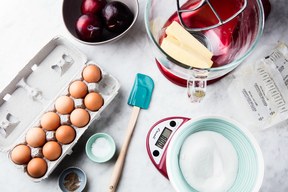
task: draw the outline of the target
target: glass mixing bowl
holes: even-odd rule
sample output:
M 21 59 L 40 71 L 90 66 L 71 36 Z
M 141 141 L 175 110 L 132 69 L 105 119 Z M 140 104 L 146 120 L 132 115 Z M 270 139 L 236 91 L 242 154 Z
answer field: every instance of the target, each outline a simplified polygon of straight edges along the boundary
M 264 26 L 264 13 L 261 0 L 247 0 L 247 5 L 243 11 L 235 17 L 222 25 L 211 29 L 206 30 L 190 31 L 193 35 L 213 53 L 212 59 L 213 63 L 212 67 L 208 69 L 195 69 L 177 61 L 163 51 L 160 46 L 161 39 L 165 36 L 165 29 L 172 21 L 176 21 L 180 23 L 177 11 L 177 0 L 148 0 L 146 5 L 145 16 L 145 24 L 147 32 L 151 42 L 157 65 L 161 71 L 168 79 L 177 84 L 183 86 L 187 85 L 189 98 L 193 101 L 199 102 L 205 96 L 206 81 L 211 82 L 225 75 L 237 67 L 243 60 L 247 58 L 254 48 L 262 34 Z M 190 28 L 202 28 L 217 24 L 218 20 L 209 4 L 211 4 L 217 13 L 223 20 L 227 20 L 231 16 L 241 9 L 245 0 L 207 0 L 199 8 L 193 11 L 185 12 L 181 15 L 183 26 Z M 182 1 L 178 0 L 181 9 L 186 9 L 198 7 L 195 3 L 200 1 L 194 0 Z

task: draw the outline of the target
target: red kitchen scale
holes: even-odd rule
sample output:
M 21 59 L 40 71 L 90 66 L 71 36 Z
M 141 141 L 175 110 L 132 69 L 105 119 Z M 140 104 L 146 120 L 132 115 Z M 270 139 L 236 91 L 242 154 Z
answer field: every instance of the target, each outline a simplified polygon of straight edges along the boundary
M 150 129 L 147 135 L 146 140 L 146 146 L 148 154 L 152 162 L 157 169 L 161 174 L 167 178 L 168 178 L 168 176 L 166 166 L 166 156 L 168 147 L 171 139 L 177 130 L 182 127 L 182 125 L 186 123 L 191 118 L 181 117 L 169 117 L 161 120 L 155 123 Z

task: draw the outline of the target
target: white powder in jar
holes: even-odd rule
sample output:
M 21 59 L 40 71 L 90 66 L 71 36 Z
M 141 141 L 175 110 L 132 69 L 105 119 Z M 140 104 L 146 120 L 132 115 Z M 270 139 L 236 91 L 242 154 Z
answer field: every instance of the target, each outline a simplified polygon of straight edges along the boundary
M 180 168 L 183 175 L 188 184 L 192 187 L 198 191 L 203 192 L 221 192 L 228 191 L 233 184 L 236 178 L 238 169 L 238 158 L 237 153 L 231 142 L 227 138 L 220 134 L 212 131 L 202 131 L 190 135 L 184 142 L 181 148 L 179 160 Z
M 94 156 L 97 157 L 101 158 L 105 157 L 109 154 L 112 149 L 112 148 L 109 142 L 106 138 L 100 137 L 95 140 L 95 141 L 92 145 L 92 150 L 91 150 Z

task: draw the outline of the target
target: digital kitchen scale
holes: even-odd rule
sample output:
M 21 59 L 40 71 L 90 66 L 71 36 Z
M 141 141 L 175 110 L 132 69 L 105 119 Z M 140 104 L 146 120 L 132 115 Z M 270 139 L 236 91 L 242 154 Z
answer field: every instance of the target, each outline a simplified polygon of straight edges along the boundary
M 146 138 L 146 143 L 147 151 L 151 160 L 159 172 L 169 180 L 175 191 L 188 192 L 201 191 L 203 186 L 208 187 L 206 191 L 219 187 L 216 191 L 227 191 L 231 192 L 246 191 L 259 191 L 262 184 L 264 173 L 264 162 L 262 153 L 257 141 L 246 127 L 237 122 L 232 119 L 220 116 L 204 116 L 200 117 L 193 117 L 193 119 L 182 117 L 169 117 L 156 122 L 150 129 Z M 190 135 L 202 131 L 211 131 L 220 134 L 230 141 L 235 150 L 236 156 L 233 161 L 230 157 L 230 153 L 228 159 L 221 155 L 216 157 L 215 153 L 221 153 L 226 151 L 226 143 L 221 142 L 214 147 L 216 140 L 210 142 L 210 136 L 208 138 L 209 142 L 205 144 L 205 141 L 199 143 L 201 148 L 191 148 L 194 155 L 190 156 L 190 151 L 184 152 L 191 157 L 185 159 L 186 165 L 181 168 L 180 154 L 185 141 Z M 235 164 L 234 171 L 237 174 L 227 175 L 225 174 L 231 170 L 227 162 L 232 160 Z M 195 182 L 191 182 L 191 178 L 187 173 L 188 171 L 193 179 L 196 178 Z M 196 165 L 200 169 L 193 170 L 190 174 L 191 168 L 194 169 Z M 231 183 L 230 177 L 235 177 L 235 180 Z M 196 157 L 196 161 L 191 161 L 192 156 Z M 197 182 L 204 185 L 198 188 Z M 228 161 L 219 160 L 223 157 Z M 225 186 L 229 183 L 229 189 Z M 219 182 L 220 177 L 224 179 Z M 184 174 L 183 169 L 186 169 Z M 216 184 L 213 187 L 212 183 Z M 202 175 L 202 170 L 204 170 Z
M 168 176 L 166 166 L 166 156 L 168 147 L 171 139 L 175 133 L 183 124 L 187 122 L 191 118 L 181 117 L 169 117 L 161 120 L 155 123 L 150 129 L 147 135 L 146 140 L 146 146 L 148 154 L 151 160 L 154 165 L 162 175 L 169 179 Z

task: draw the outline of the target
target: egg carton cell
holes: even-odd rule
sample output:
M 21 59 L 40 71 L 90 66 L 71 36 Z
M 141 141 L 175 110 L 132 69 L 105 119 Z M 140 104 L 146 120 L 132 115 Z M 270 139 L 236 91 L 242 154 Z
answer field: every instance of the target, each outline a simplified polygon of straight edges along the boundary
M 0 119 L 0 135 L 5 138 L 8 136 L 17 125 L 19 122 L 17 118 L 11 114 L 9 113 L 7 113 L 2 119 L 1 121 Z

